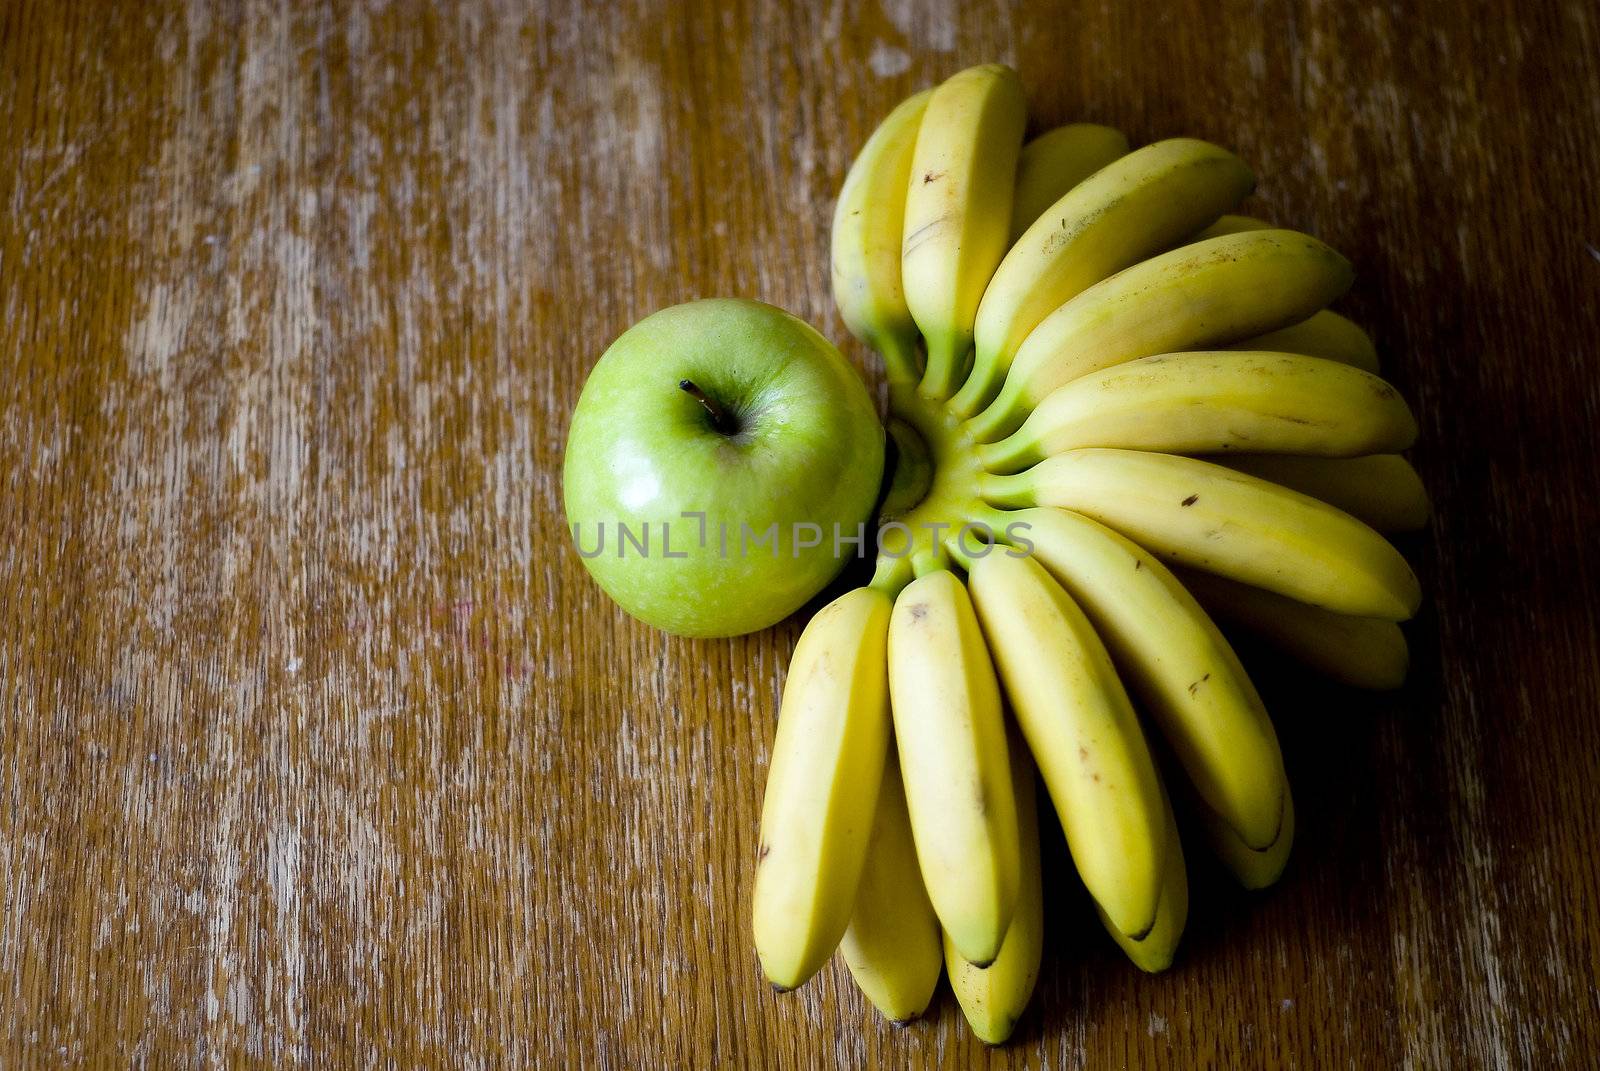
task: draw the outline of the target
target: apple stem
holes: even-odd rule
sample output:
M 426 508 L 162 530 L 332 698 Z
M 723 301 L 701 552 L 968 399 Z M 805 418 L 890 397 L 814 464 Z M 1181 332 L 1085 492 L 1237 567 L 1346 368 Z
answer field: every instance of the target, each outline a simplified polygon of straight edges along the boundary
M 737 425 L 723 408 L 705 394 L 698 386 L 687 378 L 679 381 L 679 388 L 695 399 L 709 414 L 714 429 L 723 434 L 735 434 L 738 430 Z

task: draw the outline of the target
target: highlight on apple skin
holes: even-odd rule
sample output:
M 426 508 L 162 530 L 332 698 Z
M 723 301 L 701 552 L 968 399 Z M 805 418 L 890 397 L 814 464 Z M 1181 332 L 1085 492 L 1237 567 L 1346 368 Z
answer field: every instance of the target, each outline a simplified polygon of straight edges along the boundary
M 804 322 L 778 308 L 748 299 L 704 299 L 659 310 L 633 326 L 612 344 L 589 373 L 568 432 L 563 481 L 568 533 L 593 579 L 629 614 L 666 632 L 693 637 L 734 636 L 765 628 L 795 612 L 829 583 L 855 551 L 855 544 L 839 544 L 866 530 L 881 485 L 885 434 L 864 381 L 833 344 Z

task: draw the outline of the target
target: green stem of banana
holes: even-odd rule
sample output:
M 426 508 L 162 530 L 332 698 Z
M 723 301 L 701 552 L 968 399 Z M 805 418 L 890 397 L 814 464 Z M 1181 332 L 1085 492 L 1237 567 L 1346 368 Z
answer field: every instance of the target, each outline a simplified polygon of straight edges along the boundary
M 886 378 L 892 390 L 901 387 L 915 388 L 922 375 L 919 358 L 915 344 L 899 338 L 887 337 L 880 339 L 877 348 L 884 364 Z
M 982 444 L 976 447 L 979 460 L 988 472 L 998 474 L 1010 474 L 1024 469 L 1042 459 L 1036 440 L 1019 433 L 1013 434 L 994 443 Z
M 1034 505 L 1032 488 L 1027 472 L 1010 475 L 983 474 L 978 478 L 976 488 L 978 496 L 989 505 L 1007 508 L 1025 508 Z
M 1007 526 L 1012 523 L 1014 511 L 995 508 L 985 503 L 980 503 L 974 507 L 969 517 L 971 523 L 985 526 L 993 533 L 996 540 L 1003 543 Z
M 921 381 L 920 392 L 925 398 L 941 403 L 953 393 L 964 369 L 965 354 L 944 340 L 931 340 L 928 345 L 927 367 Z
M 875 572 L 869 586 L 881 591 L 893 599 L 913 578 L 913 568 L 909 559 L 880 553 L 876 561 Z
M 944 542 L 944 551 L 963 569 L 970 572 L 978 556 L 969 553 L 958 536 L 952 536 Z
M 994 362 L 977 359 L 974 363 L 974 368 L 961 388 L 950 400 L 948 407 L 956 416 L 964 420 L 979 412 L 992 399 L 995 392 Z
M 1016 401 L 1003 390 L 985 409 L 965 421 L 963 433 L 975 443 L 992 443 L 1002 440 L 1017 428 L 1022 422 L 1015 413 Z
M 896 446 L 896 468 L 880 514 L 880 554 L 872 586 L 894 595 L 915 576 L 950 568 L 953 560 L 969 566 L 973 558 L 959 544 L 960 530 L 983 505 L 978 491 L 983 472 L 971 441 L 962 434 L 961 424 L 942 401 L 907 383 L 891 384 L 889 429 Z

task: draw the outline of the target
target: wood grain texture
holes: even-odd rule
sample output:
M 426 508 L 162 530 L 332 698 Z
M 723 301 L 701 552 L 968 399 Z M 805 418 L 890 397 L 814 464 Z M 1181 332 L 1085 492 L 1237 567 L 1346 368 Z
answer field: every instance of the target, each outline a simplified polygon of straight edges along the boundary
M 0 6 L 0 1061 L 6 1067 L 753 1066 L 1558 1067 L 1592 1062 L 1600 1013 L 1600 623 L 1594 475 L 1600 463 L 1600 14 L 1591 3 L 1253 4 L 714 3 L 75 3 L 11 0 Z M 1330 240 L 1361 272 L 1344 309 L 1369 326 L 1424 427 L 1416 460 L 1436 499 L 1437 522 L 1411 545 L 1431 598 L 1413 627 L 1413 682 L 1395 698 L 1344 693 L 1260 663 L 1297 792 L 1302 829 L 1286 880 L 1266 895 L 1240 895 L 1197 850 L 1190 931 L 1172 972 L 1145 978 L 1102 936 L 1053 839 L 1046 971 L 1014 1045 L 985 1053 L 945 991 L 924 1023 L 898 1032 L 877 1021 L 836 963 L 798 994 L 776 996 L 759 979 L 747 926 L 758 808 L 778 695 L 798 624 L 725 643 L 676 641 L 623 618 L 585 578 L 561 524 L 559 476 L 566 421 L 590 363 L 625 326 L 664 304 L 719 293 L 765 298 L 846 339 L 826 288 L 831 201 L 852 155 L 893 102 L 964 65 L 993 58 L 1020 68 L 1038 127 L 1081 118 L 1119 125 L 1138 143 L 1182 132 L 1235 147 L 1263 179 L 1252 210 Z

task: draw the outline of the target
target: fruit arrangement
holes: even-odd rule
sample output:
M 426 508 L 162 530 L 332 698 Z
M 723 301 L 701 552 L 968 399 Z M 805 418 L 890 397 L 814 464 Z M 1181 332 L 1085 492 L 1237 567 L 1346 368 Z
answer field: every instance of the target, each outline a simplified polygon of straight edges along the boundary
M 814 615 L 797 643 L 783 696 L 761 818 L 752 925 L 764 974 L 781 990 L 805 983 L 838 949 L 869 1001 L 897 1023 L 921 1014 L 945 971 L 973 1031 L 990 1043 L 1004 1042 L 1027 1003 L 1039 968 L 1043 919 L 1035 772 L 1054 806 L 1073 861 L 1112 939 L 1146 972 L 1169 966 L 1186 921 L 1188 884 L 1173 802 L 1194 813 L 1211 849 L 1247 889 L 1269 886 L 1283 870 L 1294 834 L 1294 807 L 1272 721 L 1212 613 L 1349 685 L 1397 687 L 1408 662 L 1400 627 L 1421 599 L 1416 576 L 1381 532 L 1420 527 L 1429 512 L 1420 480 L 1402 457 L 1418 428 L 1360 328 L 1327 308 L 1353 281 L 1349 263 L 1318 239 L 1231 213 L 1254 188 L 1252 171 L 1232 153 L 1197 139 L 1168 139 L 1132 151 L 1119 132 L 1088 123 L 1057 128 L 1024 145 L 1025 95 L 1013 70 L 990 64 L 966 70 L 897 106 L 866 143 L 843 184 L 833 225 L 833 291 L 849 330 L 881 354 L 888 382 L 891 477 L 882 503 L 876 574 Z

